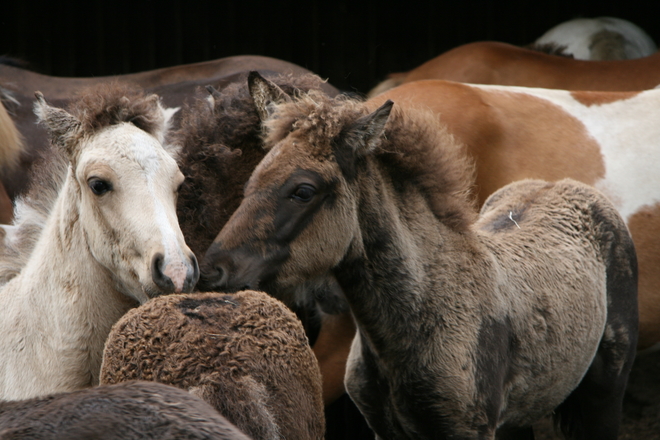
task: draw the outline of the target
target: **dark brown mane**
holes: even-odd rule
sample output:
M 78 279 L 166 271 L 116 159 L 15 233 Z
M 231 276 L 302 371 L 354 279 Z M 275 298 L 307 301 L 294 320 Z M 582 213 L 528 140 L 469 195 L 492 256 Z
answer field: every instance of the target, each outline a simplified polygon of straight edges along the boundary
M 457 143 L 431 112 L 420 110 L 401 111 L 395 104 L 376 157 L 386 166 L 392 179 L 416 183 L 427 197 L 431 209 L 436 216 L 448 225 L 458 230 L 466 230 L 475 218 L 476 211 L 469 195 L 474 182 L 474 165 L 462 146 Z M 265 145 L 269 148 L 293 130 L 317 148 L 310 154 L 331 155 L 333 143 L 359 118 L 369 113 L 367 106 L 364 102 L 343 96 L 332 98 L 313 91 L 303 97 L 290 103 L 280 105 L 274 115 L 267 123 L 268 133 Z
M 186 178 L 179 194 L 178 212 L 182 230 L 189 246 L 200 259 L 221 228 L 238 206 L 243 196 L 242 187 L 257 164 L 265 154 L 261 137 L 261 123 L 253 101 L 247 89 L 247 78 L 223 88 L 216 97 L 212 109 L 206 98 L 182 109 L 182 118 L 180 128 L 170 136 L 169 142 L 181 147 L 179 166 Z M 269 78 L 290 94 L 296 94 L 320 87 L 323 82 L 319 77 L 310 74 L 301 76 L 281 75 Z
M 163 123 L 161 112 L 157 108 L 159 98 L 155 95 L 146 95 L 141 91 L 122 84 L 104 84 L 84 91 L 80 95 L 78 99 L 72 101 L 68 111 L 80 120 L 84 133 L 89 135 L 103 128 L 124 122 L 128 122 L 155 136 Z
M 532 50 L 550 55 L 559 56 L 567 58 L 574 58 L 573 54 L 566 52 L 567 46 L 563 45 L 559 45 L 555 43 L 545 43 L 543 44 L 533 43 L 526 46 L 525 47 Z

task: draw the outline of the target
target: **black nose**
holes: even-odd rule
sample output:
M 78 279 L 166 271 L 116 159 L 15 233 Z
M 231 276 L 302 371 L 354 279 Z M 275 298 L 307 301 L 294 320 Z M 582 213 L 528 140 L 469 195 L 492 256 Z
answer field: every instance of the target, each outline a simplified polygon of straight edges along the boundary
M 167 276 L 163 273 L 163 269 L 164 255 L 161 253 L 156 253 L 152 259 L 151 268 L 152 278 L 156 285 L 160 288 L 162 292 L 167 293 L 172 293 L 175 289 L 173 281 Z
M 211 291 L 215 291 L 226 290 L 227 284 L 228 284 L 229 272 L 223 263 L 217 261 L 216 263 L 203 266 L 201 273 L 199 285 L 200 289 Z

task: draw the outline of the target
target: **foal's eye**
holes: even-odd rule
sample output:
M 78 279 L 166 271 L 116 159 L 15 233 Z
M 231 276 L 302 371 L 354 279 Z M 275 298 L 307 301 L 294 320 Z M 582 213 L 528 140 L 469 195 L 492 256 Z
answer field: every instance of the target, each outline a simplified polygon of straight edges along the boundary
M 291 195 L 291 198 L 299 202 L 308 202 L 314 197 L 315 193 L 315 189 L 313 186 L 306 184 L 300 184 Z
M 112 190 L 112 186 L 109 182 L 99 179 L 93 179 L 88 182 L 90 188 L 95 195 L 102 195 Z

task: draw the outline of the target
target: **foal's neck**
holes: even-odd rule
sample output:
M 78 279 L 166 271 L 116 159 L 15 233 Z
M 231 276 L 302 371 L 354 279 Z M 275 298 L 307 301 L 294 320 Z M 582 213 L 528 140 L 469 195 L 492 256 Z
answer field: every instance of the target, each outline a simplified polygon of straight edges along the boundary
M 460 232 L 446 225 L 435 216 L 422 192 L 413 183 L 406 183 L 396 189 L 386 174 L 380 173 L 372 165 L 370 174 L 360 179 L 359 187 L 358 217 L 361 237 L 354 241 L 348 254 L 335 273 L 344 291 L 360 329 L 371 335 L 376 343 L 378 338 L 397 328 L 403 338 L 408 334 L 412 342 L 422 334 L 435 331 L 439 321 L 427 319 L 431 310 L 440 313 L 448 312 L 461 301 L 444 293 L 442 287 L 456 281 L 457 276 L 466 281 L 470 279 L 470 269 L 463 263 L 485 258 L 473 232 L 469 230 Z
M 40 237 L 27 264 L 20 274 L 20 287 L 18 295 L 25 295 L 25 301 L 42 310 L 31 315 L 41 320 L 40 327 L 47 331 L 52 327 L 53 334 L 81 350 L 99 350 L 98 356 L 112 324 L 118 320 L 133 304 L 127 297 L 117 290 L 110 271 L 101 266 L 94 258 L 87 244 L 79 216 L 79 194 L 76 194 L 76 187 L 67 181 L 54 205 Z M 46 339 L 52 335 L 45 335 Z

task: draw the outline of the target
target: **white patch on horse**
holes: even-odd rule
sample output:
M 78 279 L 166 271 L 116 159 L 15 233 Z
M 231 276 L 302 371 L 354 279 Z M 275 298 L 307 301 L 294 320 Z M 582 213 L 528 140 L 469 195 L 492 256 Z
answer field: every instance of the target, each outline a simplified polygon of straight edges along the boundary
M 660 174 L 657 169 L 657 165 L 660 161 L 660 126 L 658 120 L 660 105 L 660 90 L 646 90 L 626 99 L 600 104 L 586 105 L 576 100 L 569 91 L 521 87 L 487 86 L 478 85 L 479 88 L 526 94 L 543 99 L 559 107 L 582 123 L 588 133 L 599 145 L 606 171 L 604 178 L 593 185 L 607 195 L 628 223 L 631 216 L 644 207 L 651 207 L 660 202 Z

